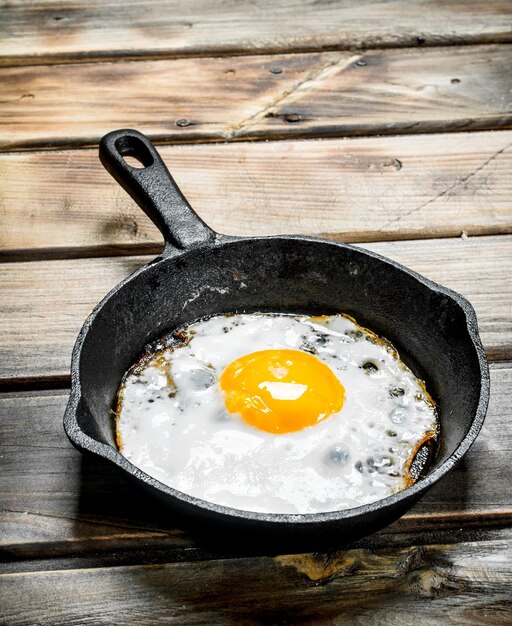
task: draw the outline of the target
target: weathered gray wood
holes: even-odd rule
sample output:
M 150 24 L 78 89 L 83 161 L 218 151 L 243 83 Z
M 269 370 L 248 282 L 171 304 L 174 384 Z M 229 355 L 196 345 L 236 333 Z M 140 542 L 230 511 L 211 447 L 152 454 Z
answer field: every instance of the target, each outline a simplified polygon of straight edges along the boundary
M 510 624 L 512 620 L 512 530 L 507 530 L 497 539 L 448 545 L 438 544 L 396 549 L 350 550 L 328 555 L 299 555 L 199 562 L 6 574 L 0 576 L 0 602 L 3 608 L 3 621 L 14 626 L 48 622 L 56 625 L 115 624 L 131 626 L 142 623 L 207 625 L 222 624 L 264 625 L 271 624 L 371 624 L 398 625 L 416 623 L 440 624 Z
M 0 381 L 3 386 L 53 378 L 68 380 L 71 350 L 81 325 L 94 306 L 116 283 L 148 261 L 152 257 L 113 257 L 84 260 L 46 261 L 31 263 L 0 263 Z M 512 321 L 509 316 L 512 305 L 512 235 L 503 236 L 373 243 L 364 247 L 388 256 L 467 296 L 477 311 L 482 339 L 490 358 L 502 360 L 512 356 Z
M 77 0 L 30 2 L 15 0 L 0 8 L 0 65 L 19 65 L 0 70 L 0 146 L 5 150 L 94 145 L 101 134 L 117 126 L 138 126 L 161 143 L 510 128 L 511 46 L 487 45 L 512 41 L 512 13 L 510 1 L 352 2 L 245 1 L 234 3 Z M 8 624 L 270 624 L 458 624 L 512 624 L 512 535 L 511 526 L 512 490 L 508 469 L 512 446 L 510 429 L 512 365 L 493 364 L 491 406 L 484 430 L 465 461 L 400 522 L 349 549 L 328 555 L 290 555 L 217 560 L 236 553 L 207 551 L 154 504 L 136 496 L 113 468 L 98 460 L 82 457 L 66 440 L 61 423 L 67 390 L 0 394 L 0 560 L 6 561 L 0 580 L 0 622 Z M 465 293 L 475 304 L 488 354 L 495 359 L 512 359 L 512 246 L 510 200 L 510 132 L 400 138 L 165 147 L 163 153 L 176 161 L 177 178 L 201 214 L 220 231 L 250 234 L 280 232 L 327 233 L 330 238 L 358 241 L 485 235 L 478 239 L 379 243 L 369 246 Z M 0 250 L 3 259 L 156 252 L 161 242 L 157 232 L 102 170 L 91 150 L 3 155 Z M 37 386 L 67 383 L 70 349 L 80 325 L 92 306 L 108 289 L 150 257 L 3 264 L 0 268 L 0 383 Z M 94 60 L 122 59 L 116 64 L 28 67 L 53 62 L 77 63 Z M 413 45 L 429 48 L 380 51 L 375 49 Z M 252 56 L 196 59 L 202 54 Z M 430 48 L 461 43 L 486 45 Z
M 115 128 L 137 127 L 158 141 L 237 140 L 249 138 L 335 136 L 508 128 L 512 125 L 512 45 L 369 51 L 365 53 L 337 52 L 262 57 L 212 58 L 0 68 L 2 95 L 0 102 L 0 149 L 7 150 L 49 147 L 95 145 L 103 134 Z
M 98 459 L 83 457 L 69 443 L 62 429 L 62 418 L 67 398 L 67 391 L 56 391 L 0 394 L 0 553 L 5 560 L 13 559 L 110 552 L 114 550 L 166 550 L 166 559 L 196 559 L 204 553 L 184 531 L 178 529 L 168 513 L 133 490 L 114 468 Z M 403 542 L 407 533 L 438 532 L 442 529 L 466 529 L 512 523 L 512 484 L 508 477 L 508 463 L 512 449 L 512 433 L 508 425 L 512 407 L 512 368 L 509 364 L 491 367 L 492 394 L 487 418 L 482 432 L 465 460 L 404 517 L 371 541 L 391 544 L 395 535 Z
M 0 57 L 4 63 L 38 63 L 50 61 L 82 61 L 123 57 L 170 56 L 305 50 L 378 46 L 435 45 L 450 43 L 500 42 L 511 40 L 512 22 L 509 1 L 494 0 L 483 3 L 476 0 L 465 0 L 463 7 L 454 0 L 430 0 L 419 2 L 397 0 L 391 3 L 353 0 L 341 2 L 298 2 L 294 0 L 260 0 L 256 3 L 249 0 L 226 3 L 204 0 L 183 3 L 178 0 L 139 0 L 128 3 L 118 0 L 106 3 L 101 0 L 68 0 L 64 2 L 4 2 L 0 24 Z
M 262 235 L 285 233 L 327 233 L 345 242 L 418 238 L 511 233 L 512 223 L 510 172 L 512 168 L 512 131 L 504 131 L 316 141 L 300 141 L 162 146 L 159 150 L 180 187 L 203 219 L 216 230 L 229 234 Z M 11 260 L 111 254 L 157 252 L 161 249 L 161 237 L 155 226 L 104 170 L 94 150 L 15 153 L 0 155 L 0 210 L 2 225 L 0 232 L 0 259 Z

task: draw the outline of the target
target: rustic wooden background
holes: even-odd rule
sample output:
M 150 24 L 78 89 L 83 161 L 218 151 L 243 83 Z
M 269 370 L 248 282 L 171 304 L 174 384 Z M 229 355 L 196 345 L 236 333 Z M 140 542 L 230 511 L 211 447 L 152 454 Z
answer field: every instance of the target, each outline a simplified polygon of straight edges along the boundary
M 7 624 L 410 624 L 512 624 L 512 483 L 510 478 L 512 393 L 512 4 L 511 0 L 275 1 L 71 0 L 66 2 L 18 0 L 0 3 L 0 312 L 0 622 Z M 181 188 L 202 217 L 220 232 L 247 234 L 306 233 L 359 244 L 386 255 L 466 295 L 475 306 L 491 368 L 492 395 L 486 426 L 466 459 L 414 509 L 391 527 L 366 539 L 329 554 L 278 555 L 240 554 L 201 546 L 156 505 L 131 492 L 116 471 L 101 461 L 84 458 L 69 445 L 61 424 L 68 393 L 70 352 L 79 328 L 95 303 L 115 284 L 161 250 L 159 232 L 98 164 L 96 145 L 102 134 L 118 127 L 135 127 L 153 138 Z

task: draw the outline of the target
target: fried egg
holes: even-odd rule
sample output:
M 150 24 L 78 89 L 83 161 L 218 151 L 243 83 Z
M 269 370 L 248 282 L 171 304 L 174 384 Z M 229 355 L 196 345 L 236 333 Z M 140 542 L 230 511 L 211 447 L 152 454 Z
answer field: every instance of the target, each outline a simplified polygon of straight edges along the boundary
M 419 471 L 412 471 L 418 451 L 437 439 L 438 423 L 435 406 L 424 385 L 400 359 L 394 347 L 346 315 L 316 316 L 259 313 L 215 316 L 195 323 L 162 341 L 126 374 L 119 389 L 116 413 L 116 434 L 119 450 L 134 465 L 166 485 L 203 500 L 242 510 L 269 513 L 316 513 L 342 510 L 374 502 L 412 485 Z

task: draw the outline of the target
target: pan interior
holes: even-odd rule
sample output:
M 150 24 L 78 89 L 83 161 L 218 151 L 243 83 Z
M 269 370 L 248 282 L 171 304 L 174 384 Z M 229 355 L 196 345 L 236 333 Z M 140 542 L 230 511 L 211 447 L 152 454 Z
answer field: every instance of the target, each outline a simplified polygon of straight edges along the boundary
M 166 333 L 193 321 L 213 314 L 262 311 L 315 314 L 347 313 L 354 316 L 358 322 L 390 340 L 399 350 L 401 357 L 417 376 L 424 379 L 439 408 L 441 427 L 440 447 L 434 466 L 440 464 L 453 453 L 470 428 L 480 397 L 481 373 L 475 348 L 469 334 L 464 309 L 451 296 L 428 286 L 401 269 L 357 248 L 297 238 L 264 238 L 234 241 L 189 252 L 177 257 L 152 264 L 119 289 L 115 289 L 99 310 L 84 340 L 79 363 L 82 396 L 89 409 L 78 426 L 94 439 L 115 447 L 111 409 L 123 374 L 141 355 L 147 345 Z

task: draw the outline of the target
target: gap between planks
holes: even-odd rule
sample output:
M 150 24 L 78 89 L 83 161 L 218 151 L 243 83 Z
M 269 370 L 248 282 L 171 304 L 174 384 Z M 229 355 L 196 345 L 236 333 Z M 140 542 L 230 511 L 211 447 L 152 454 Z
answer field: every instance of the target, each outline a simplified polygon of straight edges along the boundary
M 0 249 L 0 263 L 27 263 L 45 261 L 86 259 L 148 255 L 153 257 L 162 253 L 164 244 L 156 243 L 147 244 L 110 245 L 90 247 L 74 247 L 16 249 L 5 252 Z M 356 244 L 375 243 L 382 242 L 427 240 L 433 238 L 431 233 L 416 233 L 412 235 L 408 233 L 385 234 L 367 233 L 362 232 L 353 238 L 335 233 L 311 233 L 305 236 L 343 243 Z M 483 237 L 512 234 L 512 225 L 482 227 L 478 232 L 472 232 L 471 236 L 473 240 Z M 456 233 L 436 233 L 436 239 L 451 239 L 460 237 L 457 231 Z M 463 228 L 461 238 L 470 238 Z
M 385 549 L 390 550 L 400 550 L 406 548 L 420 548 L 433 543 L 447 545 L 482 542 L 508 537 L 510 532 L 509 527 L 492 527 L 488 525 L 480 528 L 468 526 L 464 523 L 464 527 L 456 529 L 442 528 L 409 532 L 390 532 L 380 531 L 361 539 L 329 551 L 310 553 L 300 552 L 284 554 L 282 550 L 264 548 L 256 549 L 248 543 L 245 550 L 208 550 L 193 546 L 181 549 L 171 547 L 166 548 L 163 541 L 157 547 L 141 535 L 131 549 L 109 546 L 99 550 L 73 552 L 69 545 L 41 546 L 39 551 L 33 547 L 27 550 L 26 556 L 20 551 L 11 555 L 5 550 L 0 549 L 0 581 L 2 575 L 65 570 L 142 565 L 147 566 L 199 561 L 234 560 L 246 558 L 305 556 L 310 557 L 323 558 L 327 561 L 354 550 L 362 550 L 369 552 Z M 9 555 L 3 560 L 2 552 Z
M 470 40 L 431 42 L 423 42 L 411 41 L 383 43 L 382 45 L 352 46 L 346 46 L 338 44 L 305 47 L 297 46 L 278 46 L 266 48 L 263 52 L 256 49 L 241 49 L 237 48 L 203 52 L 199 51 L 191 51 L 185 54 L 167 52 L 156 50 L 146 50 L 139 53 L 129 49 L 104 53 L 88 53 L 72 55 L 22 56 L 0 57 L 0 68 L 19 67 L 34 67 L 60 65 L 67 65 L 133 62 L 141 62 L 165 60 L 233 58 L 252 56 L 264 57 L 285 54 L 308 54 L 332 52 L 349 52 L 360 54 L 373 50 L 411 50 L 435 48 L 461 48 L 485 45 L 501 45 L 512 44 L 512 33 L 504 33 L 500 36 L 482 37 L 476 37 Z
M 202 55 L 265 54 L 279 52 L 398 47 L 404 46 L 469 45 L 477 43 L 499 43 L 512 41 L 512 29 L 509 4 L 498 0 L 490 0 L 484 4 L 475 0 L 466 1 L 462 12 L 458 2 L 451 0 L 415 3 L 399 0 L 390 3 L 362 2 L 303 2 L 299 4 L 285 0 L 227 3 L 201 1 L 192 3 L 168 2 L 124 2 L 116 0 L 107 3 L 90 0 L 86 2 L 75 1 L 59 8 L 48 4 L 10 3 L 3 11 L 0 63 L 76 62 L 145 55 L 173 57 Z

